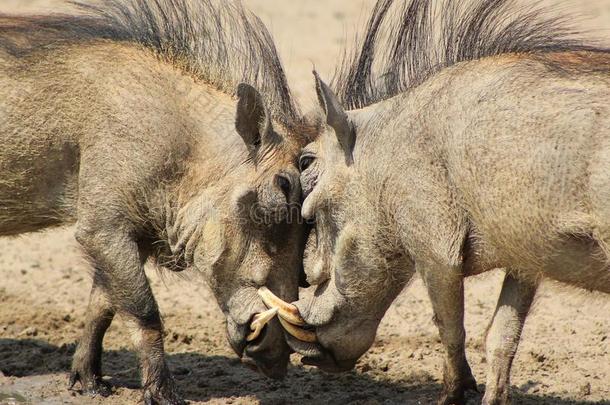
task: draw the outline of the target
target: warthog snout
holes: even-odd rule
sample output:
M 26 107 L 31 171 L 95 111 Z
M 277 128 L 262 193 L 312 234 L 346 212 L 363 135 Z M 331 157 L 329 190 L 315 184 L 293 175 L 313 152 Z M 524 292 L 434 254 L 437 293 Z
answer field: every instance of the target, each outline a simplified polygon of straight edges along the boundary
M 252 359 L 261 373 L 268 377 L 276 379 L 280 379 L 286 376 L 288 362 L 291 351 L 285 341 L 282 329 L 277 319 L 271 319 L 261 331 L 257 337 L 247 343 L 242 361 L 248 365 Z
M 286 375 L 288 360 L 291 350 L 286 343 L 281 326 L 275 317 L 274 311 L 264 311 L 262 305 L 257 306 L 246 323 L 238 324 L 229 316 L 227 320 L 227 335 L 232 348 L 241 359 L 244 364 L 259 371 L 269 378 L 280 379 Z
M 350 370 L 355 366 L 356 360 L 352 358 L 346 359 L 337 359 L 331 350 L 326 349 L 323 345 L 319 344 L 314 327 L 308 324 L 302 317 L 299 309 L 295 304 L 287 303 L 278 297 L 264 286 L 257 291 L 262 300 L 269 309 L 260 312 L 254 316 L 250 324 L 251 331 L 247 337 L 248 342 L 252 342 L 246 348 L 246 363 L 249 357 L 256 359 L 258 352 L 264 353 L 274 348 L 267 343 L 274 340 L 266 337 L 276 332 L 278 323 L 285 331 L 284 335 L 291 349 L 304 356 L 302 360 L 304 364 L 317 366 L 328 372 L 341 372 Z M 261 366 L 261 362 L 256 362 L 260 370 L 267 375 L 272 376 Z M 266 355 L 265 360 L 270 356 Z
M 286 340 L 292 349 L 302 355 L 304 364 L 317 366 L 328 372 L 340 372 L 352 369 L 357 361 L 353 358 L 345 359 L 337 359 L 331 350 L 326 349 L 324 345 L 318 343 L 318 338 L 316 334 L 316 328 L 305 321 L 297 305 L 285 302 L 264 286 L 257 291 L 262 300 L 269 309 L 255 315 L 250 325 L 252 331 L 248 336 L 248 340 L 256 342 L 269 331 L 265 324 L 272 326 L 274 322 L 279 322 L 285 333 Z

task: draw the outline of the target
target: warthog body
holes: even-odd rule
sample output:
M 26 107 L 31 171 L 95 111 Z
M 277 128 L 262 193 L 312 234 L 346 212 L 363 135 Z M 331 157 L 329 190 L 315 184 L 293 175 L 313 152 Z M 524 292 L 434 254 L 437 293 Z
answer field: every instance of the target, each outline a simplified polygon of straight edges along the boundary
M 477 389 L 465 355 L 463 277 L 496 268 L 508 269 L 500 298 L 487 338 L 488 375 L 484 404 L 508 402 L 509 373 L 523 323 L 540 279 L 544 277 L 590 290 L 610 293 L 610 53 L 581 46 L 565 38 L 553 20 L 543 20 L 537 13 L 511 14 L 508 1 L 478 1 L 461 12 L 447 2 L 438 2 L 445 26 L 432 26 L 430 1 L 413 1 L 404 6 L 401 22 L 390 27 L 390 43 L 381 47 L 379 30 L 393 1 L 379 1 L 362 48 L 338 80 L 339 98 L 318 78 L 318 94 L 328 122 L 327 130 L 301 154 L 301 183 L 304 191 L 303 216 L 316 220 L 316 233 L 304 256 L 308 282 L 318 285 L 316 293 L 295 303 L 305 321 L 316 329 L 317 346 L 291 339 L 288 344 L 306 356 L 304 361 L 331 370 L 349 369 L 372 344 L 378 324 L 392 301 L 417 271 L 426 284 L 445 350 L 443 404 L 463 403 L 465 389 Z M 432 42 L 434 29 L 441 33 L 441 43 Z M 374 76 L 370 66 L 377 66 L 381 74 Z M 345 113 L 339 99 L 351 110 Z M 378 63 L 377 54 L 387 58 Z
M 86 391 L 108 394 L 101 372 L 102 339 L 115 314 L 122 315 L 130 328 L 141 359 L 145 403 L 181 403 L 164 358 L 161 319 L 143 267 L 148 259 L 175 272 L 192 267 L 209 283 L 227 319 L 228 339 L 237 353 L 253 358 L 264 373 L 277 378 L 285 373 L 289 352 L 279 323 L 274 320 L 256 340 L 246 343 L 251 317 L 266 308 L 255 292 L 264 284 L 284 299 L 297 299 L 303 240 L 299 221 L 287 221 L 289 205 L 299 203 L 300 191 L 296 159 L 305 139 L 291 136 L 297 127 L 303 133 L 297 109 L 292 102 L 273 43 L 261 22 L 237 5 L 203 1 L 188 5 L 168 0 L 149 3 L 137 0 L 116 2 L 108 0 L 91 9 L 85 6 L 86 16 L 0 17 L 0 235 L 13 235 L 76 222 L 76 237 L 93 265 L 93 286 L 83 334 L 73 359 L 71 383 L 80 382 Z M 247 84 L 236 85 L 246 80 L 262 90 L 263 96 Z M 231 97 L 237 87 L 237 100 Z

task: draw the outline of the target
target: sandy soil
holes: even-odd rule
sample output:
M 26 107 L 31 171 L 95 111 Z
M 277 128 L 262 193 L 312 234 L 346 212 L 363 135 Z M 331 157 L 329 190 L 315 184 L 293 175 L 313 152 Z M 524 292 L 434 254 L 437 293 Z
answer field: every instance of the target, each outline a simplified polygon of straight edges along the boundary
M 150 275 L 165 321 L 167 332 L 166 345 L 170 363 L 183 393 L 193 403 L 228 404 L 316 404 L 321 403 L 406 404 L 430 404 L 440 392 L 441 348 L 426 295 L 420 282 L 416 281 L 399 297 L 384 319 L 374 346 L 358 364 L 357 370 L 343 375 L 328 375 L 301 365 L 296 355 L 287 379 L 280 382 L 267 380 L 242 366 L 225 342 L 222 316 L 206 286 L 197 280 L 184 280 L 171 275 L 161 278 L 152 270 Z M 138 366 L 126 333 L 118 319 L 107 334 L 104 373 L 115 386 L 115 394 L 107 399 L 83 397 L 66 390 L 67 376 L 75 341 L 80 334 L 90 283 L 87 266 L 81 257 L 70 228 L 0 241 L 0 404 L 25 402 L 51 404 L 129 404 L 138 402 Z M 512 374 L 515 404 L 573 404 L 610 403 L 610 297 L 590 294 L 550 284 L 545 285 L 527 322 Z M 311 0 L 307 1 L 245 0 L 268 23 L 276 38 L 296 93 L 307 102 L 312 99 L 310 68 L 315 65 L 325 77 L 329 77 L 344 39 L 350 37 L 374 0 Z M 481 337 L 493 312 L 502 276 L 497 272 L 467 280 L 467 306 L 468 356 L 479 383 L 483 383 L 486 365 Z M 587 1 L 574 4 L 575 10 L 593 17 L 587 28 L 605 28 L 601 35 L 610 38 L 610 0 Z M 60 10 L 57 0 L 0 0 L 0 11 Z M 478 403 L 481 395 L 471 394 L 471 403 Z

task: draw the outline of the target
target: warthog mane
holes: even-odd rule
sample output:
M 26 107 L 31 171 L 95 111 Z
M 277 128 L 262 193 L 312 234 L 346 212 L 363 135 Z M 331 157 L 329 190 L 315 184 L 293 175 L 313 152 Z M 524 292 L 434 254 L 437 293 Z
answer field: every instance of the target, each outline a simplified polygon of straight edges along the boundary
M 213 0 L 90 0 L 86 1 L 69 1 L 76 9 L 77 15 L 56 14 L 43 16 L 15 17 L 0 15 L 0 47 L 15 56 L 27 55 L 32 51 L 57 45 L 103 39 L 135 42 L 153 50 L 162 58 L 170 62 L 201 80 L 230 95 L 234 95 L 237 85 L 242 82 L 248 83 L 261 91 L 275 119 L 291 124 L 300 117 L 299 110 L 291 95 L 283 68 L 271 35 L 259 18 L 244 8 L 240 2 Z
M 365 33 L 361 40 L 357 40 L 353 51 L 346 53 L 336 72 L 332 86 L 347 109 L 361 108 L 394 96 L 418 85 L 440 70 L 463 61 L 475 60 L 485 57 L 510 53 L 549 52 L 583 50 L 603 50 L 585 42 L 569 22 L 574 16 L 560 15 L 542 7 L 536 2 L 529 5 L 512 0 L 468 0 L 464 1 L 442 0 L 380 0 L 376 5 L 367 23 Z

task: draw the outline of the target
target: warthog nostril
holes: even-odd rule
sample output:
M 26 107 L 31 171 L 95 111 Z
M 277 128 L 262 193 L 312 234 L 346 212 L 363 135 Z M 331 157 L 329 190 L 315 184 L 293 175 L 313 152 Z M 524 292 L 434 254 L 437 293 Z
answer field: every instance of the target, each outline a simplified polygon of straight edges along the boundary
M 275 179 L 276 183 L 284 195 L 286 199 L 287 202 L 291 201 L 290 200 L 291 185 L 290 180 L 286 177 L 282 175 L 276 175 Z

